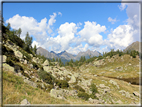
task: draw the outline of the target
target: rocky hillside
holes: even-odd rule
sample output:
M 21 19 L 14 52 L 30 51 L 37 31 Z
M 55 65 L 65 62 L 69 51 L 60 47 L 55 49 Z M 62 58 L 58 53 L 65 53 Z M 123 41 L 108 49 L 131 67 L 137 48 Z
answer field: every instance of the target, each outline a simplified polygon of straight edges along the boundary
M 25 51 L 14 43 L 9 40 L 3 42 L 2 50 L 3 52 L 3 103 L 6 104 L 140 104 L 139 79 L 140 72 L 139 71 L 139 64 L 140 60 L 138 56 L 134 58 L 127 54 L 122 56 L 116 55 L 112 57 L 106 57 L 102 59 L 95 58 L 92 62 L 88 63 L 83 63 L 81 66 L 77 67 L 64 66 L 62 67 L 59 66 L 58 62 L 49 62 L 46 58 L 46 60 L 39 56 L 30 54 Z

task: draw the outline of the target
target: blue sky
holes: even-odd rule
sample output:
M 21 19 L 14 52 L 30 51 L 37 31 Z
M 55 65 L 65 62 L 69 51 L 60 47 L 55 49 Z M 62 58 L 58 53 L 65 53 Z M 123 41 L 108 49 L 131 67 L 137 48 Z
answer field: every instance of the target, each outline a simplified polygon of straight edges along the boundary
M 33 38 L 33 45 L 41 46 L 49 51 L 54 51 L 58 53 L 65 50 L 70 53 L 75 54 L 81 51 L 86 51 L 89 49 L 93 51 L 96 50 L 102 52 L 106 51 L 107 53 L 111 49 L 120 49 L 122 50 L 132 43 L 132 42 L 139 41 L 139 4 L 135 3 L 136 4 L 126 3 L 3 3 L 3 15 L 6 25 L 9 21 L 12 29 L 16 29 L 21 28 L 22 30 L 21 38 L 24 39 L 27 31 Z

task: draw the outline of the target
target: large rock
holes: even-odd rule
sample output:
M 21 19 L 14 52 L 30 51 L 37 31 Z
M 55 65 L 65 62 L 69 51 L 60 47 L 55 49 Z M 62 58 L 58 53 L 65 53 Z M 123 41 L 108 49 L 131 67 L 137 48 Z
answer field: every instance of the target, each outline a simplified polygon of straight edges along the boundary
M 24 60 L 24 64 L 27 64 L 27 60 Z
M 52 89 L 50 91 L 50 96 L 56 98 L 61 99 L 65 99 L 64 96 L 65 94 L 63 89 L 60 90 Z
M 14 51 L 15 56 L 19 58 L 22 58 L 23 54 L 19 51 Z
M 133 94 L 134 95 L 140 97 L 140 94 L 138 92 L 134 91 Z
M 96 104 L 100 104 L 100 101 L 96 99 L 89 98 L 88 101 L 91 103 Z
M 30 64 L 28 65 L 31 70 L 33 68 L 33 64 Z
M 33 57 L 32 60 L 33 62 L 38 63 L 39 63 L 39 59 L 35 57 Z
M 25 99 L 21 101 L 21 105 L 25 105 L 30 104 L 27 99 Z
M 76 81 L 76 79 L 73 74 L 71 77 L 71 80 L 67 83 L 75 83 Z
M 7 56 L 3 55 L 3 63 L 5 63 L 7 58 Z
M 49 66 L 45 66 L 43 67 L 44 71 L 49 72 L 50 68 Z
M 3 65 L 3 70 L 7 71 L 11 71 L 14 72 L 14 67 L 11 66 L 5 63 Z
M 35 88 L 37 88 L 37 84 L 33 82 L 28 80 L 29 79 L 24 79 L 24 82 Z
M 45 61 L 43 64 L 43 66 L 49 66 L 49 62 L 50 61 L 46 60 Z

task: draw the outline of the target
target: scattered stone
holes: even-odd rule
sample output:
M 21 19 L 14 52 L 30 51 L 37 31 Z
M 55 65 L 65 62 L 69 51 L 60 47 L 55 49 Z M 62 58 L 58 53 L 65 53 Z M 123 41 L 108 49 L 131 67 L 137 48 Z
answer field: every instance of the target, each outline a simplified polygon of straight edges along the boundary
M 33 65 L 31 64 L 29 64 L 29 68 L 32 69 L 33 67 Z
M 7 56 L 3 55 L 3 63 L 5 63 L 7 58 Z
M 23 54 L 19 51 L 14 51 L 15 56 L 19 58 L 22 58 Z
M 32 54 L 28 54 L 32 57 L 34 56 Z
M 25 99 L 21 101 L 21 105 L 25 105 L 30 104 L 27 99 Z
M 108 70 L 111 71 L 115 71 L 112 69 Z
M 97 75 L 93 75 L 96 77 L 97 77 Z
M 100 104 L 100 101 L 96 99 L 88 98 L 90 99 L 88 99 L 90 103 L 96 104 Z
M 122 104 L 124 103 L 120 100 L 119 100 L 115 103 Z
M 98 96 L 98 99 L 101 95 L 97 93 L 95 94 L 97 98 Z
M 27 60 L 24 60 L 24 64 L 27 64 Z
M 135 96 L 141 97 L 140 96 L 140 94 L 138 92 L 134 91 L 133 94 Z
M 76 79 L 73 74 L 71 77 L 71 80 L 67 83 L 75 83 L 76 81 Z
M 124 90 L 120 90 L 119 92 L 124 96 L 128 97 L 129 99 L 130 97 L 130 96 L 129 92 L 127 92 Z
M 28 80 L 29 79 L 24 79 L 24 82 L 35 88 L 37 88 L 37 84 L 33 82 Z
M 114 69 L 117 71 L 122 71 L 123 69 L 123 67 L 118 67 Z
M 117 86 L 118 90 L 119 89 L 119 85 L 117 84 L 118 83 L 113 80 L 110 80 L 109 82 L 114 85 Z
M 49 62 L 50 61 L 46 60 L 45 61 L 43 64 L 43 66 L 49 66 Z
M 63 89 L 60 90 L 52 89 L 50 91 L 50 96 L 56 98 L 61 99 L 65 99 L 64 94 L 65 94 Z
M 105 89 L 111 89 L 109 87 L 104 85 L 105 84 L 100 84 L 99 87 Z
M 11 71 L 14 72 L 14 67 L 11 66 L 6 63 L 3 63 L 3 70 L 7 71 Z
M 20 62 L 23 63 L 24 63 L 25 60 L 20 58 Z

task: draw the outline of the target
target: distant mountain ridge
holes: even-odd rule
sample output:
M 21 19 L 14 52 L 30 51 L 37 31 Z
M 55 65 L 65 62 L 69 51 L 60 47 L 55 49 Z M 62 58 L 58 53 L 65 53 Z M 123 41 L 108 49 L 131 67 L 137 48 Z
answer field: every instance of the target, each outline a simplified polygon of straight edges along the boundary
M 129 52 L 133 50 L 135 50 L 139 52 L 140 52 L 139 48 L 139 44 L 142 42 L 137 41 L 135 42 L 134 42 L 123 50 L 125 52 L 129 51 Z
M 92 51 L 88 50 L 85 52 L 80 52 L 76 55 L 74 55 L 70 53 L 66 52 L 68 51 L 63 51 L 59 53 L 55 53 L 54 51 L 49 52 L 49 51 L 41 47 L 40 47 L 38 48 L 37 49 L 37 54 L 39 54 L 43 55 L 47 58 L 60 58 L 65 60 L 69 60 L 73 59 L 74 60 L 79 60 L 81 56 L 85 56 L 87 60 L 89 57 L 90 59 L 90 55 L 91 57 L 95 56 L 99 56 L 100 52 L 96 51 Z

